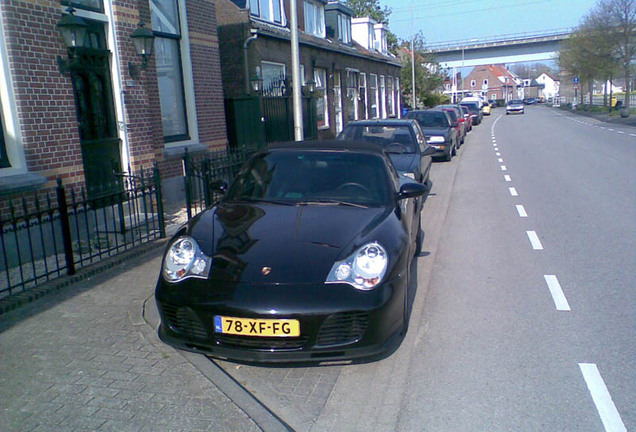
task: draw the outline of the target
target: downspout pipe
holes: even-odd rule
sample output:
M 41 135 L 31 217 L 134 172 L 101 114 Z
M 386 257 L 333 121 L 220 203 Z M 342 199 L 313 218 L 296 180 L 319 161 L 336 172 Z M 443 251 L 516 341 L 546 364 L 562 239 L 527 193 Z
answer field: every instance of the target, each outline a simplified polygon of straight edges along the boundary
M 258 34 L 256 29 L 250 29 L 252 36 L 248 37 L 245 41 L 243 47 L 244 64 L 245 82 L 245 86 L 246 94 L 250 94 L 251 89 L 250 88 L 249 63 L 248 65 L 248 47 L 251 42 L 257 39 Z

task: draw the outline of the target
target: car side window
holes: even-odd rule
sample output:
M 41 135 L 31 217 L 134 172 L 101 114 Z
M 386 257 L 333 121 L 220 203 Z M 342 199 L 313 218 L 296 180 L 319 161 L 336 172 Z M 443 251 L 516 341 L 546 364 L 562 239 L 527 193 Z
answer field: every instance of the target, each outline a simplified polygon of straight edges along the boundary
M 414 126 L 415 126 L 415 130 L 418 144 L 421 152 L 422 153 L 425 151 L 427 144 L 426 138 L 418 123 L 416 122 Z

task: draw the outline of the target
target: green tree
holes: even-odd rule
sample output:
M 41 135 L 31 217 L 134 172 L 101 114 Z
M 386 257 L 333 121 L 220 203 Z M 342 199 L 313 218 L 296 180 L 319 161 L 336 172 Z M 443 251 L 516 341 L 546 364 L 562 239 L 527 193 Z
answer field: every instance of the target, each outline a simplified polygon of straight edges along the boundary
M 417 105 L 434 106 L 445 101 L 446 99 L 440 90 L 441 90 L 445 77 L 440 68 L 433 55 L 427 50 L 424 36 L 422 30 L 414 36 L 412 41 L 413 51 L 411 51 L 411 41 L 401 41 L 400 48 L 400 57 L 402 64 L 401 84 L 402 92 L 402 99 L 406 105 L 412 105 L 413 93 L 413 57 L 415 61 L 415 93 Z

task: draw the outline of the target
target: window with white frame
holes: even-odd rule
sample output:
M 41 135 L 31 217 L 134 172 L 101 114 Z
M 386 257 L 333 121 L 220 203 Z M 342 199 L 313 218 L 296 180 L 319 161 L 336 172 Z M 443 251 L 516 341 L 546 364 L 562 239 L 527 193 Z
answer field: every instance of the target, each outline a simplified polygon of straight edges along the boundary
M 388 114 L 391 118 L 396 116 L 395 105 L 395 96 L 394 77 L 387 77 L 387 106 Z
M 399 118 L 403 117 L 402 116 L 401 107 L 401 98 L 400 85 L 399 78 L 396 77 L 395 80 L 396 106 L 397 116 Z
M 483 85 L 486 86 L 488 86 L 488 79 L 484 79 L 483 81 Z
M 188 127 L 188 118 L 182 64 L 182 53 L 181 46 L 182 38 L 179 8 L 177 0 L 150 0 L 152 26 L 155 37 L 155 53 L 164 138 L 166 142 L 184 141 L 190 139 Z
M 324 5 L 313 0 L 304 0 L 304 15 L 305 33 L 320 37 L 325 37 Z
M 369 114 L 370 118 L 374 119 L 379 117 L 378 96 L 378 84 L 377 75 L 373 74 L 370 74 L 369 79 Z
M 347 96 L 346 117 L 348 121 L 358 119 L 358 103 L 359 81 L 359 71 L 349 69 L 346 73 L 346 92 Z
M 83 9 L 96 12 L 103 12 L 104 10 L 103 4 L 103 0 L 73 0 L 72 4 L 75 9 Z M 61 4 L 65 6 L 70 5 L 71 2 L 68 0 L 61 0 Z
M 475 80 L 471 80 L 470 85 L 471 87 L 475 87 L 476 86 L 476 82 Z
M 282 8 L 282 0 L 249 0 L 250 8 L 250 14 L 255 17 L 259 18 L 263 20 L 282 25 L 286 25 L 283 6 Z
M 382 118 L 386 118 L 387 116 L 386 105 L 386 95 L 385 76 L 380 76 L 380 105 L 381 103 L 380 112 L 380 117 Z
M 324 129 L 329 127 L 327 88 L 327 70 L 322 68 L 314 68 L 314 79 L 316 86 L 315 96 L 316 100 L 317 125 L 319 129 Z
M 360 81 L 359 98 L 362 102 L 364 109 L 363 117 L 366 119 L 368 118 L 368 111 L 367 88 L 367 76 L 365 73 L 361 73 L 360 76 Z
M 344 43 L 351 43 L 351 17 L 341 13 L 337 13 L 338 36 L 337 34 L 338 40 Z
M 284 88 L 284 81 L 286 77 L 286 68 L 285 64 L 263 61 L 261 64 L 261 77 L 263 81 L 263 89 L 266 94 L 274 96 L 280 96 L 284 94 L 286 90 Z

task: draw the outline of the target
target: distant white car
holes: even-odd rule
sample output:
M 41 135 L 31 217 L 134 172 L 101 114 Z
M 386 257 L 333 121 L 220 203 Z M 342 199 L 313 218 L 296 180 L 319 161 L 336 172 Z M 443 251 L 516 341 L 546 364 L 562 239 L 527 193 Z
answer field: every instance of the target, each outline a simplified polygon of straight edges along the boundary
M 522 100 L 509 100 L 506 106 L 506 115 L 510 114 L 511 113 L 519 113 L 524 114 L 524 104 Z

